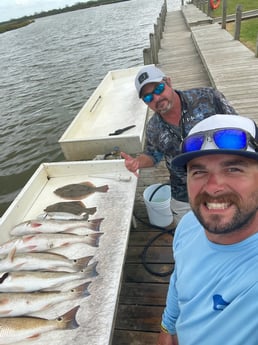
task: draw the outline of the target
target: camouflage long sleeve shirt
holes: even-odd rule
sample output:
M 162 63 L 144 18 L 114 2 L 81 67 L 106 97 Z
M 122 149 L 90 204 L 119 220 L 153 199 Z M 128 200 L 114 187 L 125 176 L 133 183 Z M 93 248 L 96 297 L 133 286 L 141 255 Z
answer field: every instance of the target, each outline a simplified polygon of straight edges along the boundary
M 144 153 L 152 157 L 155 164 L 157 164 L 164 158 L 170 174 L 171 188 L 172 197 L 178 200 L 187 202 L 188 200 L 186 186 L 186 173 L 185 169 L 173 167 L 171 162 L 174 157 L 179 154 L 179 148 L 183 139 L 194 125 L 200 121 L 214 114 L 238 114 L 228 102 L 222 93 L 212 88 L 208 87 L 206 88 L 196 88 L 183 91 L 175 90 L 181 99 L 182 109 L 182 114 L 179 126 L 171 125 L 166 122 L 155 112 L 147 124 L 146 135 L 146 148 Z

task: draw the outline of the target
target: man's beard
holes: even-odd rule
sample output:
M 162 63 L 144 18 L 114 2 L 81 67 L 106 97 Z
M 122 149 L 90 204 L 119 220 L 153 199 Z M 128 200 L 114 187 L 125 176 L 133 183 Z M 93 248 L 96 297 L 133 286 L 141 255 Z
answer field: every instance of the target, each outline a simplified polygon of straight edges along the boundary
M 199 221 L 208 232 L 215 234 L 226 234 L 234 232 L 239 231 L 244 228 L 249 224 L 250 224 L 256 214 L 257 210 L 258 200 L 258 193 L 254 192 L 250 197 L 246 203 L 242 202 L 240 197 L 237 194 L 229 193 L 219 197 L 211 197 L 208 193 L 204 192 L 196 197 L 195 201 L 190 201 L 193 211 Z M 222 220 L 222 216 L 218 213 L 216 214 L 212 214 L 206 217 L 201 214 L 200 207 L 201 204 L 205 204 L 208 203 L 226 203 L 232 206 L 233 205 L 235 209 L 233 216 L 227 221 Z
M 168 101 L 167 107 L 163 109 L 159 109 L 159 103 L 163 102 L 162 101 L 162 100 L 158 102 L 157 101 L 156 107 L 158 114 L 162 115 L 161 116 L 166 114 L 172 107 L 172 103 Z

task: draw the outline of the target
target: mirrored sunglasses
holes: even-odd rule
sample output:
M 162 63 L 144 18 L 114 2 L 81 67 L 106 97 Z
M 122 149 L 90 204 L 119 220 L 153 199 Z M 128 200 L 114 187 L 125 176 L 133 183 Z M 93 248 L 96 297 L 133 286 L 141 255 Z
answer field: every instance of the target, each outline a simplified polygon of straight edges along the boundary
M 205 142 L 212 140 L 215 145 L 216 145 L 218 149 L 233 150 L 246 150 L 249 145 L 258 151 L 258 144 L 254 138 L 249 133 L 242 129 L 234 128 L 220 128 L 222 129 L 217 129 L 195 133 L 184 139 L 181 146 L 182 153 L 184 153 L 201 150 Z
M 159 84 L 155 87 L 155 88 L 152 93 L 145 94 L 142 98 L 145 103 L 149 103 L 153 101 L 154 97 L 153 95 L 155 95 L 153 94 L 159 95 L 164 91 L 165 87 L 165 83 L 161 83 Z

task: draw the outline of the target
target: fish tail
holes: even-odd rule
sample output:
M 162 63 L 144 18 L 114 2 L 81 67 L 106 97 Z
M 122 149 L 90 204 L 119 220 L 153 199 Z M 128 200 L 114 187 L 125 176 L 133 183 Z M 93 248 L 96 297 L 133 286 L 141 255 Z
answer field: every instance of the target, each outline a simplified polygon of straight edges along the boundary
M 95 213 L 96 213 L 97 209 L 96 207 L 92 207 L 90 208 L 86 208 L 87 213 L 91 215 Z
M 87 225 L 89 228 L 89 229 L 93 230 L 98 231 L 100 230 L 100 226 L 102 222 L 105 219 L 103 218 L 98 218 L 100 219 L 95 219 L 89 220 Z
M 86 237 L 86 243 L 93 247 L 98 247 L 99 245 L 99 239 L 101 235 L 102 237 L 103 233 L 93 233 L 95 234 L 91 234 Z
M 98 262 L 93 262 L 95 263 L 90 264 L 87 268 L 83 270 L 83 272 L 85 276 L 85 278 L 89 278 L 98 276 L 97 267 Z
M 75 264 L 74 266 L 79 270 L 80 270 L 86 267 L 91 259 L 94 257 L 92 256 L 86 256 L 88 257 L 84 257 L 77 259 L 74 260 L 74 264 Z
M 85 283 L 81 285 L 80 285 L 73 289 L 74 290 L 77 297 L 86 297 L 90 295 L 89 291 L 87 290 L 89 285 L 90 285 L 91 281 L 86 283 Z
M 96 187 L 96 191 L 100 192 L 105 193 L 108 191 L 109 187 L 108 185 L 104 185 L 102 186 Z
M 66 313 L 56 319 L 60 324 L 61 327 L 60 328 L 70 329 L 74 329 L 79 327 L 79 325 L 76 320 L 76 315 L 78 310 L 80 306 L 79 305 L 70 310 Z

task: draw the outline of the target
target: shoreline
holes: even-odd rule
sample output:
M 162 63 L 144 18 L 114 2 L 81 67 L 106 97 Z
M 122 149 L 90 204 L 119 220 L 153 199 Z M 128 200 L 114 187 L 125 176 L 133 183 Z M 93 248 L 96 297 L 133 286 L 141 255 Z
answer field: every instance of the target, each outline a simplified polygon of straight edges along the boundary
M 70 12 L 83 9 L 100 6 L 127 1 L 131 1 L 129 0 L 101 0 L 97 3 L 92 1 L 90 1 L 86 3 L 76 3 L 75 5 L 69 6 L 64 7 L 66 8 L 59 9 L 55 9 L 47 11 L 44 11 L 36 15 L 24 16 L 24 17 L 12 19 L 8 21 L 0 22 L 0 34 L 9 31 L 21 28 L 22 27 L 29 25 L 34 22 L 38 18 L 54 15 L 67 12 Z

